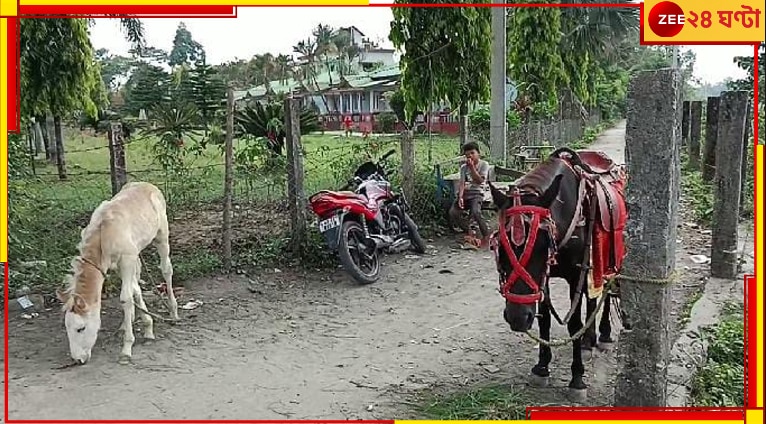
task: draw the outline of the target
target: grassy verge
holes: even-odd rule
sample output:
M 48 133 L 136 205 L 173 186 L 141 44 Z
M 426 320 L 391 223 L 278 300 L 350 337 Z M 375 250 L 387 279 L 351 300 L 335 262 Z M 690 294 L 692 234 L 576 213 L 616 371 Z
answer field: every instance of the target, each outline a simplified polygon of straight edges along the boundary
M 521 392 L 513 390 L 506 385 L 495 385 L 479 388 L 475 388 L 465 392 L 438 395 L 432 394 L 425 396 L 413 412 L 422 419 L 437 420 L 521 420 L 525 419 L 526 406 L 531 405 Z
M 716 324 L 701 331 L 701 337 L 709 343 L 707 361 L 692 380 L 692 406 L 720 407 L 742 407 L 744 403 L 744 328 L 743 305 L 738 302 L 725 305 L 721 320 Z

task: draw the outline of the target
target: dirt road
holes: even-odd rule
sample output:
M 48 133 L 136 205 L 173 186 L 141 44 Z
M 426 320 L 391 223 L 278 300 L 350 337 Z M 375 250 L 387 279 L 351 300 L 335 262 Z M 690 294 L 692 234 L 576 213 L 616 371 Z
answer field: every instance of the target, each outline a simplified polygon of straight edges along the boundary
M 536 359 L 536 345 L 524 335 L 511 333 L 502 318 L 503 300 L 497 292 L 495 264 L 489 253 L 458 250 L 448 241 L 431 241 L 432 248 L 424 257 L 396 256 L 386 258 L 382 280 L 370 286 L 357 286 L 340 273 L 293 274 L 287 270 L 268 270 L 257 276 L 220 277 L 188 282 L 180 305 L 193 298 L 205 301 L 199 309 L 181 312 L 182 321 L 174 326 L 156 322 L 157 342 L 142 345 L 139 333 L 131 366 L 117 365 L 122 333 L 118 330 L 122 314 L 117 298 L 105 302 L 102 332 L 89 365 L 61 370 L 53 369 L 69 360 L 61 313 L 56 308 L 30 320 L 12 315 L 9 328 L 10 417 L 14 419 L 320 419 L 407 418 L 411 416 L 399 402 L 409 394 L 431 387 L 456 388 L 479 382 L 496 381 L 523 386 Z M 590 405 L 609 404 L 615 365 L 614 353 L 598 353 L 586 367 Z M 555 387 L 545 390 L 539 402 L 566 404 L 566 385 L 570 376 L 571 346 L 555 347 L 552 368 Z M 592 147 L 620 154 L 624 145 L 624 122 L 597 139 Z M 555 305 L 567 306 L 566 285 L 554 280 L 552 297 Z M 679 250 L 679 265 L 692 274 L 702 274 L 702 267 L 689 263 L 687 251 Z M 566 337 L 566 328 L 554 325 L 553 338 Z M 678 303 L 686 288 L 675 293 Z M 150 301 L 150 308 L 157 311 L 157 301 Z

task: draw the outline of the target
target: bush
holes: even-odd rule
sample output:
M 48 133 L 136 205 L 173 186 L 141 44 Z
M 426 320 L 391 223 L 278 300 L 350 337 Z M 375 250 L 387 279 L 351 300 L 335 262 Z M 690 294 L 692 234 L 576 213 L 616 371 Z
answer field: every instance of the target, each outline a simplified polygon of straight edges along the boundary
M 390 134 L 395 132 L 397 118 L 395 114 L 391 112 L 384 112 L 379 114 L 376 118 L 377 128 L 378 132 L 386 134 Z
M 490 120 L 490 107 L 485 105 L 476 109 L 469 114 L 469 121 L 472 135 L 478 140 L 489 146 Z M 517 129 L 521 124 L 521 118 L 516 110 L 508 110 L 506 116 L 506 121 L 508 125 L 508 130 Z
M 744 320 L 742 304 L 732 304 L 726 307 L 721 321 L 715 325 L 702 330 L 701 337 L 709 343 L 707 361 L 695 377 L 692 383 L 692 397 L 694 406 L 719 407 L 744 407 Z

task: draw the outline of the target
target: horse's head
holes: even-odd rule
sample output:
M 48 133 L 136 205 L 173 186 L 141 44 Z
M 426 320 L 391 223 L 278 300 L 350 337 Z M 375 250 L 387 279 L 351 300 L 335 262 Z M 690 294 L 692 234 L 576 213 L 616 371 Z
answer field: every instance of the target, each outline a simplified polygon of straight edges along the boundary
M 543 193 L 526 192 L 513 187 L 510 197 L 490 184 L 493 201 L 498 208 L 500 225 L 497 234 L 492 237 L 500 280 L 500 292 L 506 300 L 504 318 L 513 331 L 523 332 L 530 329 L 537 313 L 537 306 L 547 291 L 549 265 L 553 263 L 556 251 L 556 225 L 551 216 L 551 207 L 559 192 L 562 176 L 558 175 Z
M 80 364 L 86 363 L 91 358 L 91 351 L 96 342 L 101 323 L 100 310 L 100 291 L 88 290 L 88 294 L 79 292 L 78 288 L 92 288 L 99 287 L 103 284 L 104 276 L 99 269 L 94 266 L 80 266 L 73 276 L 68 276 L 69 288 L 65 291 L 57 291 L 57 297 L 63 304 L 62 309 L 65 313 L 65 324 L 70 350 L 70 356 Z

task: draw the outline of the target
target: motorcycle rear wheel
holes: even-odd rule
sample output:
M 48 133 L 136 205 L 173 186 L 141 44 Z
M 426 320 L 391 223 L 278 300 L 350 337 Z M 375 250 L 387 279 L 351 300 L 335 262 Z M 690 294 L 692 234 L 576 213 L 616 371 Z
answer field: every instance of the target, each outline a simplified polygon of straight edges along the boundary
M 409 215 L 404 211 L 404 225 L 406 226 L 412 246 L 412 250 L 419 254 L 425 253 L 427 247 L 425 242 L 422 238 L 418 231 L 417 226 Z
M 352 221 L 347 221 L 342 224 L 341 234 L 338 252 L 341 263 L 343 267 L 352 277 L 355 280 L 361 284 L 370 284 L 375 282 L 379 279 L 380 263 L 377 248 L 370 246 L 365 243 L 365 236 L 363 228 L 358 222 Z M 373 240 L 366 243 L 374 244 Z

